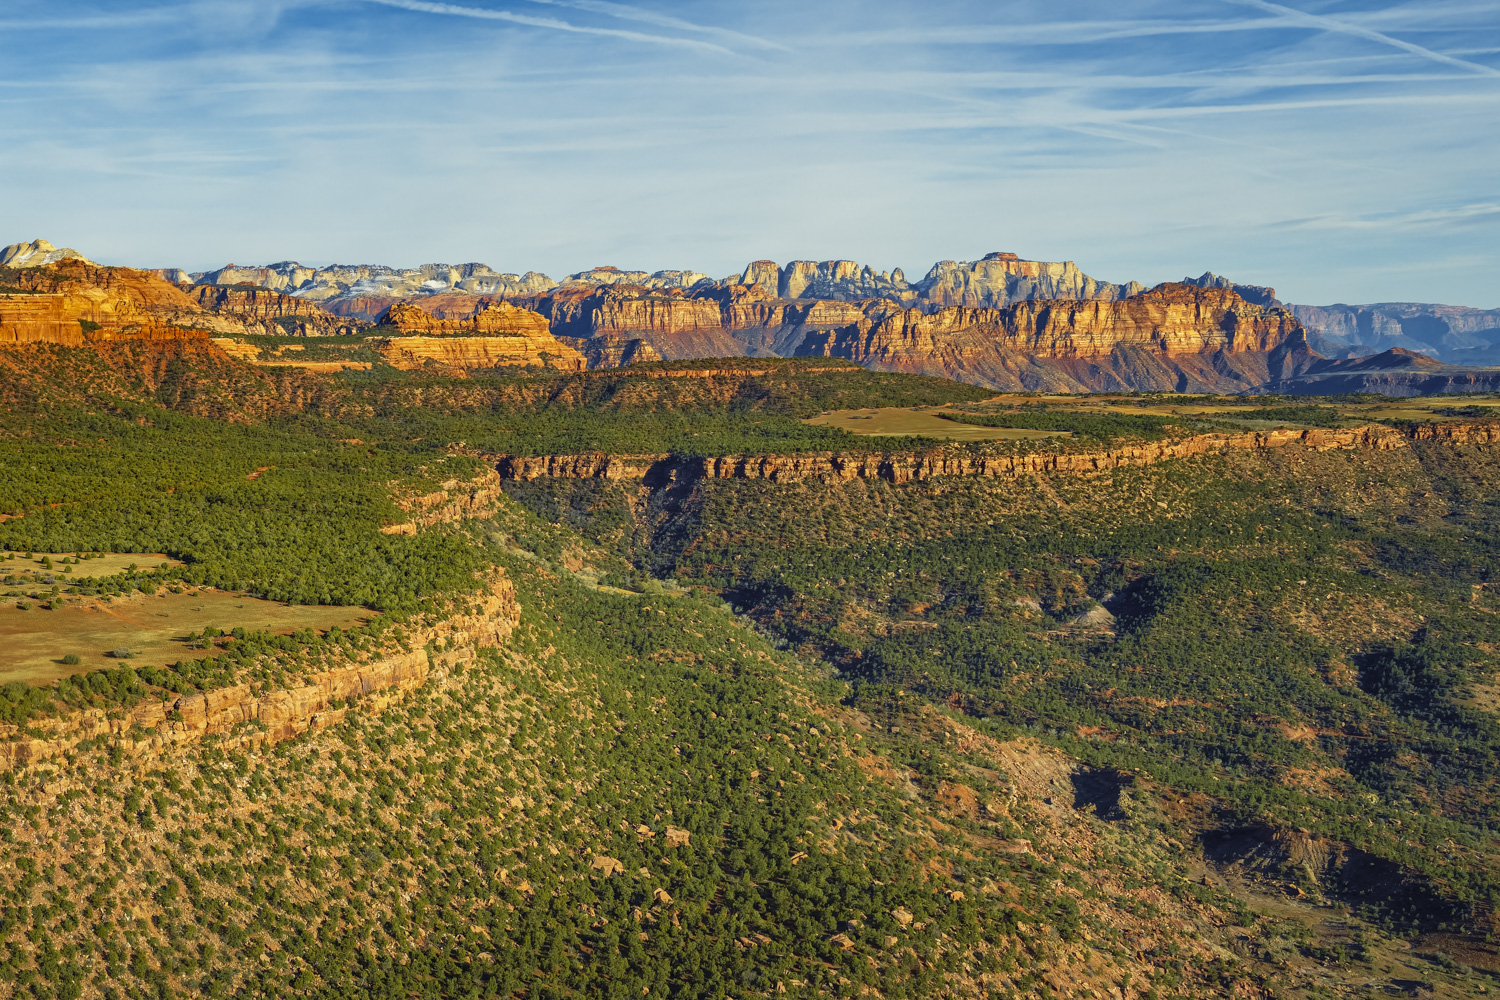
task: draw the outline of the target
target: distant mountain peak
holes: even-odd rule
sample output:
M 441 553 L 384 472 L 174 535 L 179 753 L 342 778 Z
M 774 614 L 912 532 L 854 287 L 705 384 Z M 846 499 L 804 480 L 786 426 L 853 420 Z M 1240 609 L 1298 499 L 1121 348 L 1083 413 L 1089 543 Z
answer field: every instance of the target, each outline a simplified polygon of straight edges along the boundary
M 0 265 L 16 268 L 25 268 L 41 266 L 71 259 L 78 260 L 88 264 L 95 263 L 73 248 L 57 248 L 47 240 L 38 238 L 32 241 L 12 244 L 0 251 Z

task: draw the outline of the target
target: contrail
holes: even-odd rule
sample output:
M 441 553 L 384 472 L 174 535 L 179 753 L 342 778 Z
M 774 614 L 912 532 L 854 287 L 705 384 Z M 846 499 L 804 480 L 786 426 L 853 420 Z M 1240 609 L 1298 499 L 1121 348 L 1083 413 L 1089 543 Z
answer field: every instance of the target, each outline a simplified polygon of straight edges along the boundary
M 1367 39 L 1405 51 L 1436 62 L 1464 68 L 1487 76 L 1500 77 L 1500 70 L 1447 55 L 1390 36 L 1374 30 L 1353 25 L 1336 19 L 1304 12 L 1265 0 L 1225 0 L 1230 2 L 1286 16 L 1308 26 Z
M 688 48 L 725 54 L 733 54 L 728 48 L 707 42 L 624 30 L 581 26 L 557 19 L 534 17 L 514 13 L 426 0 L 366 0 L 372 3 L 417 12 L 502 21 L 575 33 L 614 37 L 632 41 Z
M 728 41 L 737 41 L 763 48 L 790 51 L 787 47 L 756 36 L 712 26 L 707 26 L 630 5 L 601 0 L 528 0 L 526 2 L 571 8 L 605 15 L 625 20 L 631 20 L 679 30 L 698 32 L 718 36 Z

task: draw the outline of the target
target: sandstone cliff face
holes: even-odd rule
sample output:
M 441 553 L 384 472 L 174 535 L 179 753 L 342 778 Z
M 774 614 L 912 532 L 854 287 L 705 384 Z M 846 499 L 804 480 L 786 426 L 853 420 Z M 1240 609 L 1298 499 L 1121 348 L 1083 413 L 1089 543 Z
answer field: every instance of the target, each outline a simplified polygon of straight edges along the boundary
M 916 303 L 920 296 L 919 290 L 907 282 L 900 267 L 888 273 L 849 260 L 823 261 L 792 261 L 781 270 L 777 287 L 778 297 L 790 299 L 810 298 L 855 301 L 880 298 L 908 305 Z
M 122 712 L 87 711 L 59 720 L 32 724 L 47 732 L 44 738 L 24 734 L 15 726 L 0 726 L 0 765 L 15 768 L 64 752 L 84 740 L 107 736 L 131 754 L 157 752 L 210 735 L 225 737 L 227 746 L 271 744 L 343 720 L 347 707 L 332 708 L 335 702 L 357 701 L 376 711 L 458 664 L 470 661 L 476 648 L 501 646 L 519 621 L 519 609 L 513 585 L 499 568 L 488 576 L 470 614 L 454 615 L 415 633 L 410 640 L 411 652 L 392 650 L 373 656 L 363 654 L 361 662 L 314 674 L 308 684 L 284 690 L 257 691 L 255 686 L 243 685 L 141 704 Z M 430 655 L 424 647 L 433 642 L 441 650 Z M 240 732 L 246 723 L 257 723 L 252 732 Z
M 587 361 L 578 351 L 549 337 L 545 340 L 516 336 L 440 336 L 387 338 L 375 341 L 372 346 L 387 364 L 402 370 L 417 369 L 430 362 L 444 367 L 457 374 L 467 370 L 532 365 L 571 371 L 586 371 Z
M 600 337 L 641 339 L 666 360 L 740 356 L 782 356 L 791 354 L 809 330 L 845 326 L 870 317 L 880 318 L 900 308 L 884 299 L 858 303 L 833 300 L 777 298 L 759 283 L 721 288 L 649 289 L 628 285 L 594 288 L 566 285 L 546 295 L 519 300 L 549 318 L 555 332 L 582 340 Z
M 1005 309 L 945 308 L 929 314 L 917 309 L 898 311 L 877 322 L 866 321 L 808 334 L 798 346 L 797 355 L 844 357 L 871 368 L 944 376 L 996 388 L 1063 389 L 1155 388 L 1174 389 L 1200 384 L 1205 391 L 1250 387 L 1234 375 L 1231 362 L 1237 357 L 1260 356 L 1262 369 L 1275 363 L 1265 357 L 1279 348 L 1302 349 L 1302 327 L 1285 311 L 1250 305 L 1229 289 L 1167 284 L 1121 301 L 1021 301 Z M 1218 355 L 1209 366 L 1190 357 Z M 1241 374 L 1264 381 L 1260 370 Z M 1189 356 L 1185 363 L 1170 360 Z
M 1025 299 L 1095 299 L 1111 301 L 1139 293 L 1143 287 L 1135 282 L 1119 285 L 1094 279 L 1080 271 L 1074 263 L 1023 260 L 1013 253 L 995 252 L 976 262 L 942 261 L 935 263 L 923 279 L 911 284 L 899 267 L 886 273 L 851 260 L 793 261 L 780 268 L 771 260 L 756 261 L 747 266 L 735 283 L 744 286 L 758 285 L 776 297 L 786 299 L 828 299 L 853 303 L 877 299 L 905 306 L 930 310 L 947 306 L 1000 307 Z
M 958 306 L 971 308 L 1002 307 L 1018 301 L 1034 299 L 1069 299 L 1114 301 L 1139 294 L 1144 287 L 1134 281 L 1121 285 L 1097 280 L 1085 274 L 1072 262 L 1050 262 L 1023 260 L 1013 253 L 995 252 L 975 262 L 942 261 L 935 264 L 919 284 L 922 299 L 936 307 Z
M 400 302 L 389 307 L 381 316 L 379 323 L 397 328 L 402 332 L 432 336 L 480 334 L 546 340 L 552 339 L 549 323 L 544 316 L 504 301 L 480 299 L 473 303 L 467 311 L 450 309 L 440 316 L 412 303 Z
M 240 321 L 247 332 L 279 336 L 348 336 L 367 328 L 367 323 L 334 316 L 308 300 L 263 289 L 201 285 L 187 288 L 187 296 L 204 310 Z
M 664 360 L 661 354 L 646 340 L 606 334 L 587 339 L 560 337 L 560 341 L 580 352 L 586 359 L 589 370 L 620 368 L 639 362 L 651 362 Z
M 50 343 L 71 346 L 92 342 L 125 339 L 168 340 L 201 338 L 226 324 L 206 313 L 178 288 L 146 272 L 125 268 L 107 268 L 72 259 L 53 264 L 8 273 L 3 283 L 24 289 L 26 294 L 0 295 L 0 344 Z M 226 325 L 237 330 L 239 324 L 231 322 Z
M 634 285 L 613 285 L 602 287 L 568 284 L 543 295 L 517 300 L 547 317 L 556 334 L 585 341 L 600 336 L 646 340 L 658 354 L 669 359 L 734 356 L 746 353 L 725 327 L 717 300 L 690 295 L 679 288 L 650 288 Z
M 923 280 L 912 284 L 898 267 L 887 272 L 851 260 L 793 261 L 781 267 L 769 259 L 751 262 L 742 273 L 717 281 L 695 270 L 641 271 L 603 265 L 571 274 L 561 284 L 536 271 L 520 275 L 496 272 L 484 264 L 430 264 L 404 270 L 376 265 L 339 265 L 315 269 L 290 261 L 255 267 L 229 266 L 185 277 L 197 283 L 227 285 L 246 283 L 322 303 L 330 313 L 371 320 L 396 301 L 454 292 L 503 298 L 534 298 L 559 289 L 581 294 L 593 289 L 628 286 L 649 291 L 709 292 L 759 286 L 766 297 L 796 300 L 825 299 L 848 302 L 879 300 L 906 307 L 936 308 L 947 305 L 1002 306 L 1023 298 L 1117 298 L 1139 290 L 1140 285 L 1115 285 L 1088 277 L 1070 262 L 1020 261 L 1016 254 L 991 254 L 980 262 L 938 262 Z M 595 331 L 558 330 L 566 335 L 585 337 L 607 329 Z
M 624 284 L 653 289 L 679 288 L 686 289 L 704 283 L 714 283 L 708 275 L 689 270 L 666 270 L 651 272 L 623 270 L 614 266 L 600 266 L 569 275 L 562 285 L 580 285 L 591 286 Z
M 1209 271 L 1197 278 L 1185 277 L 1180 284 L 1209 288 L 1214 287 L 1232 289 L 1249 303 L 1271 307 L 1283 305 L 1276 297 L 1276 291 L 1273 287 L 1236 283 L 1229 279 Z
M 501 479 L 527 481 L 543 478 L 654 479 L 662 482 L 701 479 L 763 479 L 779 483 L 812 479 L 830 483 L 872 478 L 897 483 L 943 476 L 1015 477 L 1045 473 L 1087 474 L 1227 451 L 1299 447 L 1317 450 L 1395 450 L 1417 440 L 1459 445 L 1500 443 L 1500 422 L 1472 423 L 1423 424 L 1404 430 L 1377 424 L 1345 429 L 1296 429 L 1200 434 L 1168 441 L 1121 445 L 1089 451 L 986 455 L 942 447 L 919 452 L 815 452 L 785 455 L 734 455 L 691 460 L 665 454 L 609 455 L 602 453 L 526 457 L 492 456 Z
M 378 340 L 372 346 L 389 365 L 410 370 L 431 362 L 459 371 L 478 368 L 537 365 L 578 372 L 588 367 L 585 358 L 576 349 L 553 338 L 547 320 L 539 314 L 507 302 L 481 299 L 469 315 L 456 318 L 437 318 L 413 303 L 401 302 L 391 306 L 381 317 L 382 324 L 419 335 Z

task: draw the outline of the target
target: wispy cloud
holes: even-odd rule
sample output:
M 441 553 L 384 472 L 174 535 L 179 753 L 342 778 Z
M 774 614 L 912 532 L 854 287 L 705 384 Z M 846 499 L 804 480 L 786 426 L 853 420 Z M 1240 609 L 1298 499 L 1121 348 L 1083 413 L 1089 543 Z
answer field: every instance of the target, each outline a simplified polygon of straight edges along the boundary
M 1492 166 L 1500 157 L 1500 87 L 1489 70 L 1500 43 L 1493 0 L 1266 0 L 1269 5 L 1163 0 L 998 5 L 989 0 L 812 4 L 800 0 L 356 0 L 0 0 L 0 66 L 0 173 L 29 196 L 6 204 L 4 224 L 111 261 L 213 267 L 232 259 L 482 260 L 505 270 L 568 273 L 600 261 L 728 274 L 752 258 L 850 258 L 920 273 L 933 261 L 1004 249 L 1078 264 L 1099 277 L 1154 282 L 1208 269 L 1276 287 L 1291 301 L 1447 298 L 1500 306 L 1500 193 Z M 1461 261 L 1408 280 L 1389 261 Z
M 1366 27 L 1340 19 L 1308 13 L 1265 0 L 1225 0 L 1225 2 L 1252 7 L 1280 15 L 1301 26 L 1317 28 L 1326 31 L 1366 39 L 1407 52 L 1432 61 L 1463 68 L 1485 76 L 1500 77 L 1500 70 L 1435 51 Z
M 521 25 L 581 34 L 618 38 L 628 41 L 671 46 L 732 55 L 730 48 L 694 39 L 650 34 L 626 30 L 579 25 L 553 18 L 534 17 L 508 11 L 479 8 L 426 0 L 364 0 L 366 2 L 415 12 L 508 22 Z
M 760 37 L 710 25 L 704 25 L 630 5 L 600 0 L 527 0 L 527 2 L 563 7 L 601 14 L 620 19 L 652 24 L 662 27 L 706 34 L 722 38 L 727 42 L 744 44 L 765 49 L 790 51 L 789 47 Z
M 1451 207 L 1423 209 L 1418 211 L 1357 216 L 1332 214 L 1302 219 L 1289 220 L 1280 224 L 1281 228 L 1312 230 L 1371 231 L 1401 231 L 1419 229 L 1447 229 L 1454 225 L 1500 217 L 1500 203 L 1486 202 Z

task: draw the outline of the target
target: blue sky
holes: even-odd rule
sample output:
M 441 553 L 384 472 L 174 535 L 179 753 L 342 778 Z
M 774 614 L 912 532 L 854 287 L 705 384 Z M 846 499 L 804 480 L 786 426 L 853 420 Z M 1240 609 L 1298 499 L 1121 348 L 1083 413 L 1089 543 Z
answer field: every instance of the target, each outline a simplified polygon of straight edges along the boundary
M 854 259 L 916 278 L 936 259 L 972 259 L 992 249 L 1076 262 L 1096 278 L 1153 282 L 1214 270 L 1306 303 L 1413 300 L 1500 307 L 1500 1 L 1146 0 L 1015 2 L 614 2 L 583 0 L 6 0 L 0 9 L 0 244 L 41 236 L 106 262 L 202 269 L 227 263 L 483 261 L 501 270 L 565 273 L 600 264 L 732 273 L 750 259 Z

